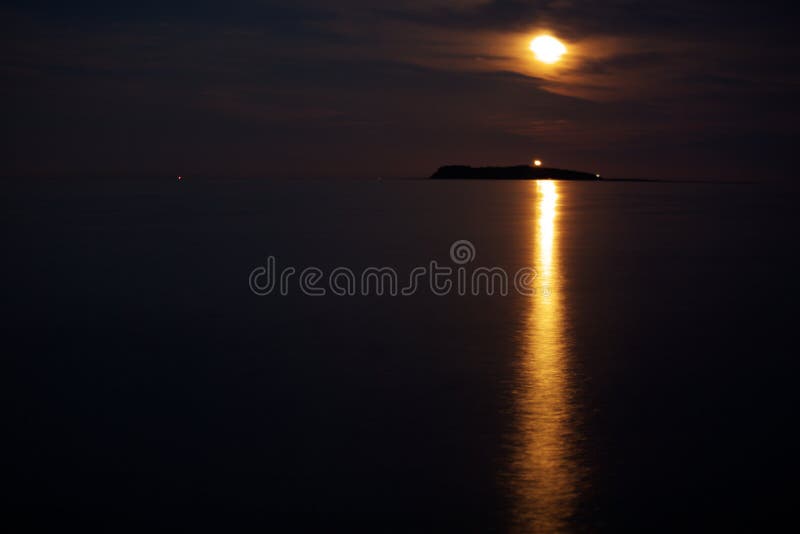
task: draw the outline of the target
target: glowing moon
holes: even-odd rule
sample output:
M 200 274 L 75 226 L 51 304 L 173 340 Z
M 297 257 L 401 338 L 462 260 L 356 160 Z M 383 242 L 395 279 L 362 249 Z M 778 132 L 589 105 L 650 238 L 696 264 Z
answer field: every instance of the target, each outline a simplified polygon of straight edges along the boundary
M 530 49 L 538 60 L 548 64 L 552 64 L 556 62 L 565 54 L 567 50 L 564 44 L 554 37 L 547 35 L 542 35 L 533 39 L 530 44 Z

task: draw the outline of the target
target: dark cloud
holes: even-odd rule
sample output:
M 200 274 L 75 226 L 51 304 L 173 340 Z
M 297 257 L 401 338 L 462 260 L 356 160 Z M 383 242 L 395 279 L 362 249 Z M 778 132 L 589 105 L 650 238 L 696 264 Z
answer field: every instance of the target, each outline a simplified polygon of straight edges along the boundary
M 66 20 L 89 23 L 98 22 L 104 23 L 119 22 L 127 23 L 160 21 L 209 22 L 260 25 L 267 24 L 271 25 L 290 24 L 299 21 L 330 19 L 334 12 L 318 4 L 310 4 L 305 8 L 302 2 L 292 3 L 264 0 L 228 0 L 224 2 L 208 0 L 174 0 L 170 1 L 148 0 L 121 0 L 113 2 L 98 0 L 79 0 L 71 2 L 63 2 L 48 0 L 8 0 L 1 3 L 5 9 L 28 13 L 51 20 Z
M 378 11 L 384 15 L 439 27 L 460 27 L 478 29 L 522 30 L 543 24 L 562 31 L 568 36 L 583 35 L 587 32 L 620 35 L 671 35 L 675 37 L 692 32 L 706 32 L 711 39 L 721 31 L 737 31 L 743 28 L 759 33 L 791 30 L 792 24 L 783 14 L 786 5 L 778 2 L 753 3 L 746 2 L 671 0 L 608 0 L 601 2 L 590 0 L 492 0 L 476 5 L 450 7 L 441 5 L 428 9 L 400 9 L 393 7 Z

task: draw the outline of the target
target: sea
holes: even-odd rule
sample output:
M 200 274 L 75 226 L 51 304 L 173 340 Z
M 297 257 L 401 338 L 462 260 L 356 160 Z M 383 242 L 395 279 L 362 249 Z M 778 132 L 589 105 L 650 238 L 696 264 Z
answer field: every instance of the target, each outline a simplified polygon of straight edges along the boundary
M 763 531 L 796 517 L 798 270 L 798 186 L 763 182 L 739 183 L 369 180 L 182 179 L 29 180 L 6 183 L 2 202 L 3 252 L 4 472 L 6 519 L 31 530 L 278 532 L 671 532 L 730 528 Z

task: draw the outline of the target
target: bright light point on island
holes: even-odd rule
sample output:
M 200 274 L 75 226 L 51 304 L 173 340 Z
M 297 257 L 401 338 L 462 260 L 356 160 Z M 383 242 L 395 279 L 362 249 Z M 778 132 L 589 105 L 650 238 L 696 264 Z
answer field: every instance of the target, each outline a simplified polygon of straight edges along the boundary
M 542 35 L 533 39 L 530 44 L 530 49 L 538 60 L 548 64 L 552 64 L 558 61 L 567 51 L 565 46 L 557 39 L 548 35 Z
M 542 165 L 542 161 L 538 159 L 537 159 L 533 161 L 534 166 L 539 167 Z

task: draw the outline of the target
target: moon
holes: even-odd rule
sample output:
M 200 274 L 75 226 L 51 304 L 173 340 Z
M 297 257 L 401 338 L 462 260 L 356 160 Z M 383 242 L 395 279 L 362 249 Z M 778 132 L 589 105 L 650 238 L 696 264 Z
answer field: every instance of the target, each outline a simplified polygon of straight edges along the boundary
M 530 44 L 530 49 L 538 60 L 547 64 L 552 64 L 557 62 L 567 51 L 566 46 L 556 38 L 549 35 L 541 35 L 534 38 Z

